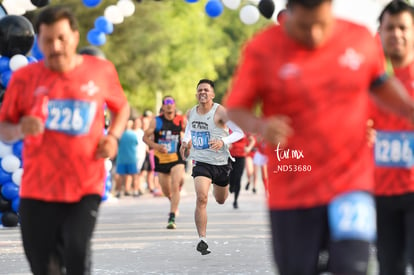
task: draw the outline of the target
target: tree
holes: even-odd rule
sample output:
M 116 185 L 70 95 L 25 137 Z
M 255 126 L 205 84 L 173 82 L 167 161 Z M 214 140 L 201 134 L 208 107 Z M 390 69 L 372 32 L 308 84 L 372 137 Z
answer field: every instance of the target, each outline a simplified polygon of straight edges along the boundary
M 126 93 L 131 106 L 141 111 L 147 108 L 156 112 L 157 102 L 157 94 L 174 96 L 177 100 L 177 107 L 184 111 L 196 103 L 195 94 L 196 89 L 195 84 L 202 78 L 210 78 L 216 82 L 216 101 L 219 102 L 227 89 L 237 62 L 242 44 L 254 33 L 270 22 L 263 18 L 255 25 L 246 26 L 239 20 L 238 11 L 225 9 L 222 15 L 217 18 L 210 18 L 204 11 L 205 0 L 194 4 L 189 4 L 182 0 L 147 1 L 136 4 L 135 14 L 126 18 L 123 23 L 114 25 L 114 32 L 107 36 L 107 41 L 101 48 L 107 58 L 114 63 L 118 71 L 122 85 Z M 88 45 L 86 37 L 87 32 L 94 27 L 94 20 L 103 14 L 106 7 L 117 2 L 105 0 L 97 7 L 89 8 L 82 5 L 79 0 L 55 0 L 52 4 L 63 4 L 71 7 L 75 12 L 80 24 L 81 39 L 80 47 Z

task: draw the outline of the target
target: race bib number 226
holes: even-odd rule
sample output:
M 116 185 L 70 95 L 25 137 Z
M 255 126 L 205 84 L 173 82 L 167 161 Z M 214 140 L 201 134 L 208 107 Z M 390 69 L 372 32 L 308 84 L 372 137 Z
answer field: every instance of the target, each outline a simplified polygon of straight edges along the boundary
M 50 130 L 61 132 L 71 135 L 82 135 L 88 133 L 92 122 L 95 116 L 96 112 L 96 103 L 92 102 L 85 101 L 69 100 L 50 100 L 48 104 L 48 117 L 46 123 L 46 128 Z

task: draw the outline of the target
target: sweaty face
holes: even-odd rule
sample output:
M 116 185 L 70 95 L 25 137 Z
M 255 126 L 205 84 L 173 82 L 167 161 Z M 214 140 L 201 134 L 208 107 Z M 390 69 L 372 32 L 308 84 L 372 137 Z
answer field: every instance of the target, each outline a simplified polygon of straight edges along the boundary
M 71 30 L 68 19 L 62 19 L 51 25 L 42 24 L 39 29 L 38 40 L 39 46 L 44 55 L 44 60 L 47 67 L 52 70 L 60 72 L 63 72 L 71 68 L 73 60 L 76 55 L 76 50 L 79 40 L 79 32 Z
M 197 100 L 201 103 L 206 103 L 210 101 L 214 98 L 214 91 L 210 84 L 206 83 L 202 83 L 198 85 L 197 90 L 196 96 Z
M 288 8 L 285 20 L 285 28 L 288 34 L 294 39 L 308 48 L 315 48 L 319 46 L 324 42 L 325 42 L 331 33 L 335 22 L 332 11 L 332 5 L 331 1 L 326 1 L 314 8 L 309 9 L 297 4 Z
M 385 54 L 391 58 L 391 60 L 398 62 L 402 62 L 413 50 L 414 44 L 414 24 L 413 19 L 409 12 L 402 12 L 402 13 L 394 15 L 387 13 L 384 14 L 381 25 L 380 24 L 379 32 L 383 46 Z

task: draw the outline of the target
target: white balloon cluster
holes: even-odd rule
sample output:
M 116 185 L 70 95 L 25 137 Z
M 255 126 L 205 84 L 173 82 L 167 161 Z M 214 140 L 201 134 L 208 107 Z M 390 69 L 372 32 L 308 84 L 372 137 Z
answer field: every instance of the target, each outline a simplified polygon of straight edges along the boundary
M 135 11 L 135 4 L 131 1 L 133 0 L 119 0 L 116 5 L 110 5 L 105 8 L 104 13 L 105 18 L 107 18 L 109 22 L 113 23 L 114 24 L 119 24 L 123 22 L 125 17 L 128 17 L 132 15 Z

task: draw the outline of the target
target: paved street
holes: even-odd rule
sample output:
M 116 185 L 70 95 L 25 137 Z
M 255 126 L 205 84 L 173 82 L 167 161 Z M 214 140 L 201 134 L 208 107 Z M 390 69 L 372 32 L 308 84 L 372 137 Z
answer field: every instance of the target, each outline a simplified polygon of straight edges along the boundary
M 212 253 L 203 257 L 194 249 L 198 240 L 193 215 L 195 203 L 195 196 L 191 178 L 187 177 L 182 196 L 176 230 L 166 230 L 169 203 L 165 197 L 156 197 L 146 194 L 138 198 L 126 197 L 119 200 L 111 198 L 102 204 L 97 228 L 93 240 L 93 274 L 99 275 L 132 274 L 276 274 L 271 257 L 270 242 L 270 235 L 263 189 L 261 185 L 255 195 L 250 191 L 242 190 L 239 200 L 239 209 L 235 210 L 232 206 L 233 198 L 231 193 L 225 205 L 218 205 L 212 196 L 209 197 L 207 239 Z M 30 274 L 21 246 L 19 228 L 0 228 L 0 275 L 25 275 Z

